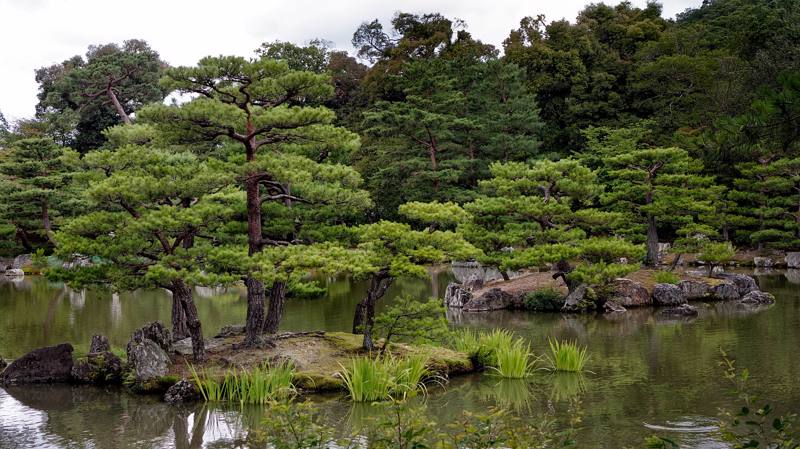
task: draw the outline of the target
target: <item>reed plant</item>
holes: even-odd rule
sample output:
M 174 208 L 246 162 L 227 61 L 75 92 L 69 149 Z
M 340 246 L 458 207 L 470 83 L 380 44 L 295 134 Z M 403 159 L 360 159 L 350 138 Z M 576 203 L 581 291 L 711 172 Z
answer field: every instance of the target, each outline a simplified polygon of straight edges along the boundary
M 575 341 L 560 341 L 551 339 L 549 342 L 550 350 L 550 354 L 547 358 L 551 369 L 555 371 L 574 372 L 583 372 L 589 358 L 588 349 L 584 346 L 579 346 Z
M 406 397 L 414 395 L 421 391 L 425 394 L 426 390 L 424 382 L 429 373 L 427 366 L 428 357 L 421 355 L 415 355 L 402 358 L 396 358 L 389 353 L 376 358 L 362 357 L 352 359 L 349 366 L 340 365 L 342 369 L 339 374 L 351 399 L 356 402 L 374 402 Z
M 511 340 L 511 343 L 503 342 L 503 345 L 493 349 L 497 363 L 494 369 L 500 377 L 512 379 L 521 379 L 526 377 L 532 373 L 538 358 L 534 357 L 530 349 L 530 345 L 524 343 L 521 339 Z
M 205 371 L 199 372 L 190 364 L 189 368 L 194 382 L 205 402 L 238 402 L 242 404 L 264 404 L 289 397 L 297 393 L 292 382 L 294 375 L 294 366 L 289 362 L 283 362 L 274 366 L 262 365 L 249 370 L 240 370 L 233 368 L 227 370 L 222 380 L 209 376 Z

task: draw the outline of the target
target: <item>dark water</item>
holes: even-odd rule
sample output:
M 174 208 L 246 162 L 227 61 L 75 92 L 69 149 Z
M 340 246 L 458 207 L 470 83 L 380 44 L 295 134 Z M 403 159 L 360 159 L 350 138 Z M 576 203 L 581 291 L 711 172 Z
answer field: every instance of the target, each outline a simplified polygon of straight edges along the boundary
M 589 373 L 582 376 L 537 374 L 529 382 L 501 381 L 486 374 L 454 379 L 443 389 L 433 389 L 425 401 L 425 412 L 438 422 L 447 423 L 460 416 L 462 410 L 483 411 L 494 405 L 509 407 L 526 419 L 539 421 L 546 415 L 563 421 L 576 412 L 581 416 L 577 447 L 600 448 L 642 447 L 644 437 L 655 433 L 678 440 L 684 448 L 723 448 L 714 433 L 719 408 L 738 405 L 721 375 L 719 349 L 727 349 L 740 366 L 750 368 L 753 390 L 782 410 L 800 413 L 800 288 L 800 272 L 758 276 L 762 288 L 777 295 L 776 305 L 756 312 L 744 311 L 731 304 L 698 305 L 702 314 L 695 320 L 666 320 L 649 310 L 633 310 L 617 318 L 499 312 L 487 314 L 453 314 L 448 318 L 457 325 L 483 329 L 508 328 L 529 339 L 536 353 L 544 353 L 548 338 L 574 339 L 590 347 Z M 25 447 L 236 447 L 236 442 L 263 419 L 261 408 L 170 407 L 153 398 L 133 396 L 117 389 L 107 390 L 91 387 L 48 386 L 0 388 L 0 448 Z M 13 358 L 35 347 L 64 341 L 87 342 L 93 333 L 107 334 L 115 345 L 123 345 L 133 329 L 149 320 L 169 318 L 169 299 L 160 291 L 113 295 L 97 292 L 77 293 L 35 277 L 16 283 L 0 283 L 0 355 Z M 352 311 L 366 286 L 361 282 L 330 280 L 328 296 L 314 300 L 293 300 L 288 307 L 283 328 L 294 330 L 349 330 Z M 223 325 L 242 322 L 246 303 L 240 292 L 219 293 L 198 291 L 198 307 L 208 335 Z M 345 431 L 371 412 L 370 406 L 354 406 L 338 395 L 313 398 L 331 421 Z M 389 293 L 392 297 L 402 292 L 421 297 L 442 294 L 452 275 L 434 271 L 430 279 L 399 282 Z

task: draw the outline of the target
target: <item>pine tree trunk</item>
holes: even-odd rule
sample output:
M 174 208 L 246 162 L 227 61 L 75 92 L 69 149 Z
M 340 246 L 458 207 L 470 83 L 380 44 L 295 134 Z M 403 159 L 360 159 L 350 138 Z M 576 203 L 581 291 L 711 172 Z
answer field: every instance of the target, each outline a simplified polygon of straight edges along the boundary
M 53 246 L 56 246 L 56 242 L 54 241 L 53 234 L 49 212 L 49 204 L 46 198 L 42 204 L 41 212 L 43 228 L 47 239 Z
M 187 326 L 191 337 L 194 362 L 200 362 L 205 361 L 205 350 L 201 324 L 193 297 L 192 291 L 188 285 L 180 279 L 172 282 L 173 298 L 179 298 L 185 317 Z
M 246 331 L 245 346 L 255 346 L 261 339 L 264 327 L 265 309 L 265 296 L 264 287 L 262 282 L 248 275 L 244 281 L 247 288 L 247 313 L 245 327 Z M 259 182 L 257 178 L 247 179 L 245 184 L 248 220 L 248 230 L 249 256 L 261 251 L 262 228 L 261 217 L 261 207 Z M 247 160 L 251 160 L 250 153 Z
M 278 330 L 280 322 L 282 318 L 284 308 L 286 293 L 286 284 L 282 282 L 276 282 L 270 290 L 270 297 L 269 304 L 264 327 L 264 333 L 269 334 L 275 334 Z
M 110 87 L 106 91 L 106 92 L 114 107 L 123 123 L 127 124 L 131 124 L 131 121 L 124 109 L 120 103 L 116 95 Z
M 645 265 L 652 267 L 658 265 L 658 237 L 655 217 L 649 214 L 647 222 L 647 238 L 646 242 L 647 248 L 647 253 L 645 259 Z
M 389 275 L 388 270 L 382 270 L 373 275 L 365 297 L 361 302 L 356 305 L 353 324 L 353 334 L 363 333 L 364 337 L 363 344 L 364 349 L 373 350 L 374 346 L 372 331 L 374 325 L 375 305 L 378 300 L 382 298 L 394 280 L 392 276 Z
M 181 340 L 189 336 L 188 328 L 185 314 L 183 309 L 183 305 L 180 298 L 173 288 L 172 293 L 172 310 L 171 315 L 173 341 Z

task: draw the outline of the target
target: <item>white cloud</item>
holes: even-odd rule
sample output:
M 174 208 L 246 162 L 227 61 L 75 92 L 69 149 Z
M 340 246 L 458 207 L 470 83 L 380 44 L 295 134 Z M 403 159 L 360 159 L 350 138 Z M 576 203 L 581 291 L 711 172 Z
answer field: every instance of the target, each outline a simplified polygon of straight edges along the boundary
M 40 67 L 60 62 L 76 54 L 85 54 L 88 45 L 122 41 L 131 38 L 145 39 L 171 65 L 191 65 L 205 55 L 234 54 L 249 56 L 264 41 L 281 40 L 302 43 L 318 37 L 332 41 L 339 48 L 351 51 L 350 39 L 354 30 L 362 21 L 380 18 L 385 24 L 396 11 L 423 12 L 439 12 L 448 17 L 464 19 L 475 37 L 498 46 L 523 16 L 544 13 L 550 21 L 563 18 L 572 20 L 589 0 L 534 1 L 504 0 L 412 0 L 403 1 L 375 0 L 347 0 L 329 1 L 297 0 L 280 2 L 273 0 L 142 0 L 125 2 L 117 0 L 0 0 L 0 43 L 0 109 L 9 120 L 33 115 L 37 89 L 33 71 Z M 696 6 L 700 0 L 664 1 L 664 15 L 670 17 L 690 6 Z M 644 6 L 645 0 L 634 0 L 635 5 Z

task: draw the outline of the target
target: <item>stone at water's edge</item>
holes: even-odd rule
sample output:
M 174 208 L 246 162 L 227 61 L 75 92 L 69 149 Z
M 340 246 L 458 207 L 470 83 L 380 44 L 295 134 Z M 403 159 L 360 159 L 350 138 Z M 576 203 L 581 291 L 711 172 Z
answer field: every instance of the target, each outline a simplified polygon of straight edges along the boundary
M 158 377 L 165 376 L 168 372 L 171 364 L 171 360 L 168 355 L 158 344 L 151 340 L 147 339 L 137 341 L 131 341 L 128 345 L 128 361 L 134 372 L 137 382 L 145 382 Z
M 724 282 L 712 287 L 710 291 L 710 296 L 716 299 L 724 301 L 729 301 L 738 300 L 741 296 L 737 287 L 732 283 Z
M 800 268 L 800 252 L 787 252 L 785 258 L 785 262 L 788 268 Z
M 16 269 L 21 269 L 27 266 L 32 265 L 33 260 L 33 256 L 30 254 L 23 254 L 15 257 L 11 268 Z
M 582 311 L 585 297 L 586 297 L 589 291 L 589 287 L 585 284 L 582 283 L 566 296 L 564 304 L 562 307 L 562 312 L 578 312 Z
M 682 291 L 677 285 L 661 283 L 662 284 L 656 284 L 653 290 L 653 301 L 655 305 L 662 306 L 672 306 L 682 304 L 688 302 Z
M 603 309 L 605 313 L 623 313 L 628 312 L 626 308 L 613 300 L 607 300 L 603 305 Z
M 122 377 L 122 362 L 120 358 L 111 352 L 105 351 L 101 352 L 93 352 L 88 354 L 85 359 L 79 359 L 74 365 L 72 371 L 72 380 L 79 383 L 107 384 L 111 384 L 120 382 Z
M 755 267 L 762 268 L 769 268 L 773 266 L 774 262 L 771 258 L 767 257 L 754 257 L 753 259 L 753 263 Z
M 103 352 L 110 351 L 111 348 L 110 343 L 107 337 L 102 335 L 93 335 L 91 341 L 89 353 L 99 353 Z
M 141 341 L 145 339 L 148 339 L 154 342 L 165 351 L 169 351 L 171 343 L 170 331 L 164 327 L 164 325 L 159 321 L 155 321 L 150 323 L 149 323 L 134 332 L 131 338 L 131 342 L 136 341 Z M 127 346 L 130 346 L 130 341 Z
M 697 316 L 699 312 L 698 312 L 697 308 L 689 304 L 685 303 L 677 306 L 664 309 L 660 312 L 663 316 L 681 316 L 686 317 Z
M 706 298 L 710 290 L 710 286 L 707 284 L 699 281 L 691 280 L 682 280 L 677 284 L 683 295 L 686 300 L 694 300 Z
M 191 382 L 185 379 L 184 378 L 170 387 L 166 392 L 164 396 L 165 402 L 172 404 L 195 401 L 200 399 L 200 395 L 193 382 Z
M 10 277 L 22 277 L 26 275 L 22 269 L 17 269 L 13 268 L 15 269 L 9 269 L 5 270 L 4 275 Z
M 464 303 L 462 310 L 468 312 L 488 311 L 506 309 L 511 309 L 520 308 L 522 301 L 517 295 L 513 295 L 498 288 L 492 288 L 479 296 L 471 298 L 465 305 Z
M 652 297 L 645 287 L 635 281 L 625 278 L 620 278 L 613 281 L 613 294 L 611 299 L 623 307 L 635 307 L 644 306 L 652 304 Z
M 775 303 L 775 297 L 771 293 L 760 291 L 753 291 L 748 293 L 743 297 L 741 298 L 740 303 L 747 305 L 767 305 Z
M 743 296 L 752 291 L 758 291 L 759 289 L 758 285 L 754 278 L 750 276 L 739 274 L 726 274 L 721 276 L 724 279 L 733 283 L 737 291 L 739 296 Z
M 41 348 L 32 351 L 13 361 L 0 375 L 0 384 L 37 383 L 70 382 L 73 365 L 72 353 L 73 349 L 72 345 L 65 343 L 59 345 Z
M 461 286 L 463 285 L 452 282 L 447 285 L 443 302 L 445 306 L 451 308 L 461 308 L 472 298 L 472 294 Z

